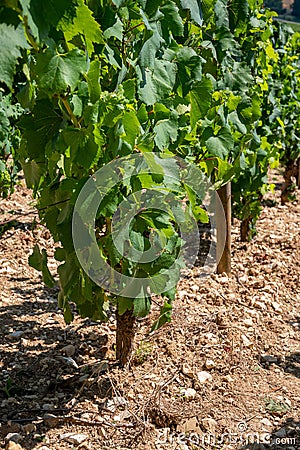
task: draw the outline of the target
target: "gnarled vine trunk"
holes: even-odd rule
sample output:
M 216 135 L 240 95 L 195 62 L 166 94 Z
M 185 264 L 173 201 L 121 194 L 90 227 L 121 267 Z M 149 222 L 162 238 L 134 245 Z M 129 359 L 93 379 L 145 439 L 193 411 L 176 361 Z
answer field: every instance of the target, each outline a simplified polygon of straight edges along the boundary
M 229 275 L 231 274 L 231 220 L 232 222 L 231 213 L 231 184 L 230 182 L 220 188 L 217 192 L 220 198 L 224 211 L 226 222 L 224 225 L 222 218 L 224 216 L 220 214 L 220 211 L 216 210 L 217 232 L 217 257 L 218 261 L 217 272 L 218 274 L 225 273 Z M 222 241 L 225 232 L 225 244 L 224 248 L 220 248 L 220 241 Z
M 119 362 L 120 366 L 123 367 L 127 364 L 130 358 L 132 351 L 134 338 L 136 330 L 136 317 L 133 316 L 133 310 L 127 310 L 120 316 L 117 310 L 116 315 L 117 322 L 116 339 L 116 358 Z
M 250 225 L 253 219 L 251 216 L 250 216 L 243 220 L 242 221 L 240 227 L 240 238 L 241 242 L 246 242 L 250 240 L 251 236 L 251 230 Z

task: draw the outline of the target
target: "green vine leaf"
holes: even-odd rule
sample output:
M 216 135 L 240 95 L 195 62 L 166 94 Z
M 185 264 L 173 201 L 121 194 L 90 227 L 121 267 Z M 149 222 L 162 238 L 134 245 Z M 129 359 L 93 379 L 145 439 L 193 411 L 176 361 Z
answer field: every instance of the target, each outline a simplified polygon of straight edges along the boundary
M 5 23 L 0 23 L 0 46 L 1 50 L 0 55 L 0 81 L 4 83 L 12 90 L 14 76 L 18 60 L 21 56 L 21 49 L 28 49 L 29 47 L 24 34 L 24 30 L 21 24 L 16 28 L 12 25 L 9 25 Z
M 37 58 L 37 62 L 35 69 L 38 84 L 41 89 L 53 94 L 61 94 L 66 92 L 69 88 L 74 91 L 80 80 L 80 76 L 87 71 L 87 65 L 86 58 L 83 52 L 77 49 L 74 49 L 67 53 L 63 54 L 54 53 L 49 49 L 44 53 L 39 54 Z

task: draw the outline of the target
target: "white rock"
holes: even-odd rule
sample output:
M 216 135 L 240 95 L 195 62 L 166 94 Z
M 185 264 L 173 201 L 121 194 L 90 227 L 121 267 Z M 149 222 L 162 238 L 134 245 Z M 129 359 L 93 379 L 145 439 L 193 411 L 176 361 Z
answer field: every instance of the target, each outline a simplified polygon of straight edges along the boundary
M 223 276 L 222 278 L 221 276 L 218 280 L 219 283 L 222 284 L 228 283 L 229 280 L 228 277 Z
M 79 445 L 85 441 L 89 437 L 83 434 L 67 433 L 60 435 L 60 439 L 75 445 Z
M 212 375 L 210 373 L 203 371 L 201 371 L 197 373 L 197 376 L 200 383 L 202 384 L 208 381 L 212 381 Z
M 224 378 L 225 381 L 230 382 L 228 383 L 234 382 L 234 378 L 231 377 L 231 375 L 226 375 Z
M 244 347 L 251 347 L 253 345 L 251 341 L 250 341 L 246 335 L 242 335 L 241 337 L 243 342 Z
M 58 359 L 68 365 L 73 367 L 77 369 L 79 368 L 77 364 L 74 360 L 74 359 L 70 357 L 66 357 L 58 356 Z
M 195 284 L 196 285 L 192 285 L 191 288 L 191 290 L 194 292 L 198 292 L 200 288 L 199 286 Z
M 264 417 L 261 421 L 262 424 L 268 427 L 272 427 L 273 425 L 269 419 L 265 418 Z
M 244 323 L 247 327 L 251 327 L 253 326 L 253 322 L 252 318 L 246 318 L 245 320 L 244 318 Z
M 183 290 L 182 290 L 178 292 L 179 298 L 182 299 L 186 297 L 189 297 L 190 295 L 187 291 Z
M 282 312 L 282 310 L 281 305 L 277 302 L 273 301 L 271 304 L 271 305 L 276 312 Z
M 192 388 L 187 388 L 184 392 L 185 397 L 189 400 L 190 399 L 194 399 L 197 394 L 196 390 Z
M 213 369 L 211 368 L 215 367 L 215 362 L 212 360 L 211 359 L 207 359 L 205 363 L 205 367 L 208 369 Z
M 6 441 L 11 441 L 15 443 L 18 443 L 21 439 L 22 441 L 22 436 L 18 433 L 10 433 L 6 435 L 5 438 Z
M 64 347 L 63 347 L 61 351 L 68 357 L 70 357 L 74 355 L 76 351 L 76 349 L 74 345 L 70 344 L 71 345 L 68 345 Z
M 193 371 L 187 364 L 183 364 L 182 371 L 184 374 L 190 377 L 193 377 Z

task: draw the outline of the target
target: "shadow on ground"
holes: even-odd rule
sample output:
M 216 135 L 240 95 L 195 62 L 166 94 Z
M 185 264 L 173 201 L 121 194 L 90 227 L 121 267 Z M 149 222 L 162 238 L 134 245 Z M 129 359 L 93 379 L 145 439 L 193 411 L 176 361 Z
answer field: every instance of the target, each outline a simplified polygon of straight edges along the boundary
M 27 281 L 31 286 L 23 290 L 20 286 L 21 277 L 10 281 L 16 281 L 15 286 L 11 290 L 16 292 L 21 303 L 5 305 L 0 308 L 0 441 L 9 433 L 22 430 L 22 426 L 35 422 L 40 418 L 40 426 L 36 426 L 37 435 L 42 437 L 46 430 L 45 425 L 42 420 L 45 414 L 54 414 L 60 416 L 67 414 L 70 408 L 70 403 L 83 386 L 87 379 L 91 379 L 95 370 L 95 365 L 89 364 L 89 355 L 100 364 L 103 360 L 108 350 L 108 337 L 97 323 L 88 320 L 80 321 L 80 325 L 72 324 L 71 328 L 64 324 L 62 314 L 57 305 L 57 290 L 42 287 L 41 282 Z M 102 404 L 100 400 L 112 396 L 112 389 L 109 379 L 103 378 L 101 384 L 97 384 L 97 400 L 100 411 Z M 39 437 L 29 436 L 25 443 L 21 442 L 24 448 L 28 450 L 34 448 L 38 442 Z M 84 396 L 88 399 L 94 397 L 95 391 L 91 389 L 85 389 Z

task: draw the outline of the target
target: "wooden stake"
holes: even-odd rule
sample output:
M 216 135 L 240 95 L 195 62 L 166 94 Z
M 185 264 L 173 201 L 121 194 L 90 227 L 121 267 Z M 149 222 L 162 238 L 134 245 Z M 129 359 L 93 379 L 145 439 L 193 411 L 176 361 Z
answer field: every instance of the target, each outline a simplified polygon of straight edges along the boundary
M 224 225 L 224 216 L 220 210 L 221 205 L 217 206 L 216 216 L 217 234 L 217 256 L 218 260 L 217 273 L 220 274 L 225 272 L 227 275 L 231 275 L 231 184 L 230 182 L 220 188 L 217 192 L 220 198 L 222 206 L 224 211 L 226 221 Z M 224 242 L 225 237 L 225 246 L 223 250 L 222 246 L 222 242 Z

